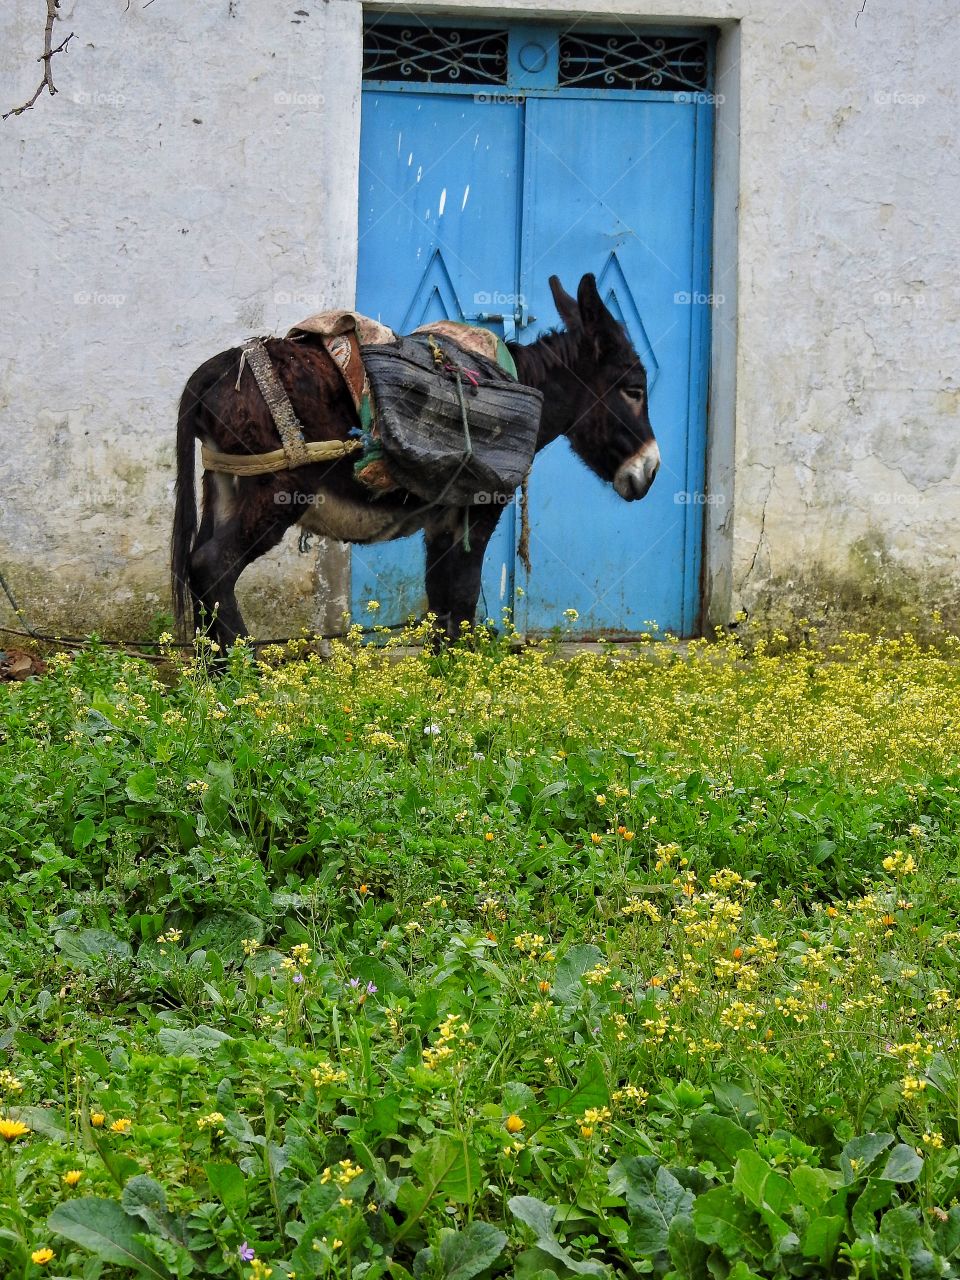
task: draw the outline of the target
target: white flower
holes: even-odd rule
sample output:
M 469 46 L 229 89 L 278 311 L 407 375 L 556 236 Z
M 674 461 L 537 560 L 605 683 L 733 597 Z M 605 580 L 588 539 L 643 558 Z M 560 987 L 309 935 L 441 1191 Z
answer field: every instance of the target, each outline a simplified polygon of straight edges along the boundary
M 441 726 L 434 722 L 425 726 L 424 731 L 423 730 L 425 736 L 435 736 L 441 734 Z

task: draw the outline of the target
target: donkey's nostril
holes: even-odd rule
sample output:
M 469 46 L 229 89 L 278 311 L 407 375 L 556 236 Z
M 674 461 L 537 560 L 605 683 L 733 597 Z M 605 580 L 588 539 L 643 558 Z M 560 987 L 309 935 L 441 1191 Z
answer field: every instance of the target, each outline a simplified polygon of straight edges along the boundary
M 630 485 L 632 497 L 636 499 L 644 497 L 649 488 L 655 473 L 651 474 L 645 468 L 642 472 L 636 471 L 630 473 Z

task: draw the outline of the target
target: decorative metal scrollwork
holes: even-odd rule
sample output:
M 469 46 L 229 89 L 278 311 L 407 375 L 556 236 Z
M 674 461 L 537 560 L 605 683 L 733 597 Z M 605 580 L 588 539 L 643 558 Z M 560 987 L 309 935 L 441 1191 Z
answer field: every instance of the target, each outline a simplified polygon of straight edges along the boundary
M 628 33 L 592 33 L 579 31 L 560 34 L 559 86 L 606 89 L 678 91 L 707 89 L 709 71 L 706 41 L 687 37 L 646 36 Z
M 505 84 L 507 79 L 508 34 L 505 30 L 429 26 L 421 24 L 402 26 L 372 23 L 364 30 L 363 77 L 369 79 L 443 84 L 453 83 Z

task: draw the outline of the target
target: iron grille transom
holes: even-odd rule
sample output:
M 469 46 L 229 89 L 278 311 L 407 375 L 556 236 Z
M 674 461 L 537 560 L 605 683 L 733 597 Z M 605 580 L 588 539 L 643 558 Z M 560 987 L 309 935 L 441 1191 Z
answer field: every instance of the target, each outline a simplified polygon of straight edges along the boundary
M 507 30 L 427 26 L 422 24 L 398 26 L 384 23 L 368 25 L 364 32 L 363 78 L 370 79 L 442 84 L 459 83 L 506 84 L 508 70 L 508 35 Z
M 708 45 L 705 40 L 687 37 L 652 36 L 626 33 L 594 33 L 577 30 L 561 33 L 559 40 L 559 86 L 564 87 L 666 91 L 703 90 L 707 88 L 709 71 Z

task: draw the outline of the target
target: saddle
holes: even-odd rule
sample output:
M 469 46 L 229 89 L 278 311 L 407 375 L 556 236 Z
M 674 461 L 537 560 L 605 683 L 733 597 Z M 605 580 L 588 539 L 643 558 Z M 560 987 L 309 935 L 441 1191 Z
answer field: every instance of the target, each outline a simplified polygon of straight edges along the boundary
M 358 453 L 354 466 L 356 478 L 376 495 L 404 489 L 431 503 L 460 507 L 506 499 L 525 478 L 534 457 L 543 394 L 516 381 L 516 367 L 503 341 L 491 331 L 447 320 L 426 324 L 403 338 L 377 321 L 348 309 L 314 314 L 289 330 L 287 338 L 318 336 L 340 372 L 358 414 L 360 426 L 352 440 L 308 443 L 261 339 L 252 339 L 242 345 L 241 368 L 248 362 L 277 426 L 283 448 L 261 455 L 229 455 L 202 448 L 204 468 L 240 474 L 261 474 Z

